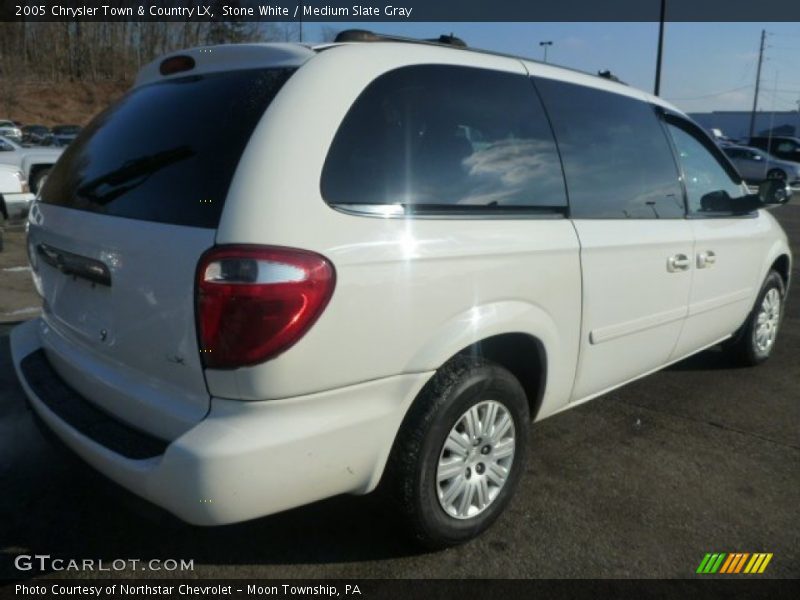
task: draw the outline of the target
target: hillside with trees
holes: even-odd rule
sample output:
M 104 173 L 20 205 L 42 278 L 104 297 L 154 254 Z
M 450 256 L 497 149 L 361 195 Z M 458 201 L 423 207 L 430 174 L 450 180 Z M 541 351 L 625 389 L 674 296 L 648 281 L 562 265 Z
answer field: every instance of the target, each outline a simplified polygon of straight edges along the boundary
M 0 118 L 8 118 L 25 123 L 40 123 L 46 125 L 65 123 L 85 124 L 91 117 L 125 92 L 131 85 L 139 69 L 156 57 L 181 48 L 228 43 L 279 41 L 297 41 L 299 29 L 297 24 L 238 22 L 71 22 L 48 22 L 0 23 Z

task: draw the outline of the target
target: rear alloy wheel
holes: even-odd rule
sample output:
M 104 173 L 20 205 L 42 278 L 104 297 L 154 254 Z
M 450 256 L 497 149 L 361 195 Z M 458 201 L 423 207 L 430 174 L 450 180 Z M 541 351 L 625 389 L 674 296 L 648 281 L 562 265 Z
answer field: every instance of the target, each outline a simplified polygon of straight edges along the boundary
M 489 400 L 473 406 L 464 413 L 450 432 L 442 448 L 436 473 L 438 498 L 441 506 L 450 516 L 459 519 L 473 518 L 486 510 L 499 495 L 506 483 L 513 464 L 516 443 L 513 417 L 500 402 Z
M 777 337 L 782 317 L 785 286 L 782 277 L 776 271 L 771 271 L 767 277 L 758 296 L 756 303 L 746 322 L 727 346 L 728 350 L 735 362 L 745 366 L 755 366 L 767 360 L 773 351 Z
M 397 436 L 380 489 L 406 521 L 407 530 L 416 541 L 430 548 L 441 548 L 465 542 L 479 535 L 497 519 L 509 502 L 524 469 L 529 417 L 527 397 L 518 380 L 506 369 L 485 359 L 466 357 L 457 357 L 439 370 L 412 405 Z

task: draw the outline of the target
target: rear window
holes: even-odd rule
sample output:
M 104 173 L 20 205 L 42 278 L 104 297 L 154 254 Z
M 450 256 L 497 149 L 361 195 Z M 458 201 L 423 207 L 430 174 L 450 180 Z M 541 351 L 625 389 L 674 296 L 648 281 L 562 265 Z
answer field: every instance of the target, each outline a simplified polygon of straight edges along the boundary
M 65 151 L 48 177 L 41 194 L 42 202 L 113 216 L 205 228 L 217 227 L 234 171 L 253 131 L 264 111 L 294 70 L 290 69 L 257 69 L 184 77 L 159 82 L 132 90 L 116 104 L 94 119 Z
M 563 175 L 553 136 L 540 102 L 530 81 L 523 75 L 457 66 L 424 65 L 401 68 L 384 74 L 370 84 L 351 107 L 334 139 L 323 170 L 321 188 L 324 199 L 331 205 L 357 207 L 361 205 L 400 205 L 416 212 L 430 211 L 456 213 L 499 210 L 564 211 L 566 204 Z
M 536 78 L 536 85 L 544 100 L 553 124 L 567 177 L 571 215 L 575 218 L 625 219 L 683 218 L 685 213 L 677 166 L 667 137 L 653 107 L 643 101 L 611 92 L 545 78 Z

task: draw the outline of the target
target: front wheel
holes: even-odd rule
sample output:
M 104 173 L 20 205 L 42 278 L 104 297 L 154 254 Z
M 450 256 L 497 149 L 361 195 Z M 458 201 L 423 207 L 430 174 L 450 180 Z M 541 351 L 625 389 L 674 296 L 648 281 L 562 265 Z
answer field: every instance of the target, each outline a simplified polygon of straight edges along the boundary
M 767 360 L 773 351 L 782 317 L 785 292 L 785 286 L 782 277 L 775 271 L 771 271 L 767 277 L 757 298 L 756 304 L 745 323 L 728 347 L 728 351 L 736 363 L 746 366 L 755 366 Z
M 529 413 L 526 395 L 517 379 L 503 367 L 482 359 L 458 357 L 443 367 L 425 387 L 408 413 L 395 442 L 382 486 L 383 491 L 405 521 L 412 536 L 426 547 L 439 548 L 459 544 L 476 537 L 490 526 L 504 510 L 514 492 L 523 469 L 526 454 Z
M 767 174 L 767 179 L 778 180 L 785 180 L 787 177 L 786 173 L 780 169 L 771 169 Z

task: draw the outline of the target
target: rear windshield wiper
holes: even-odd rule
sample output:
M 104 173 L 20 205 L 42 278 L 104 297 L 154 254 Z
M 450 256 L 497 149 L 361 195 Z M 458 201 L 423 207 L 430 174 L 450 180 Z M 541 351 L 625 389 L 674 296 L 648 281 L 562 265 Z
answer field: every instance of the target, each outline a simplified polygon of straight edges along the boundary
M 185 145 L 128 161 L 118 168 L 88 182 L 77 189 L 78 196 L 97 204 L 106 204 L 143 183 L 154 173 L 170 165 L 194 156 L 194 152 L 189 146 Z M 109 185 L 110 189 L 99 192 L 99 188 Z

